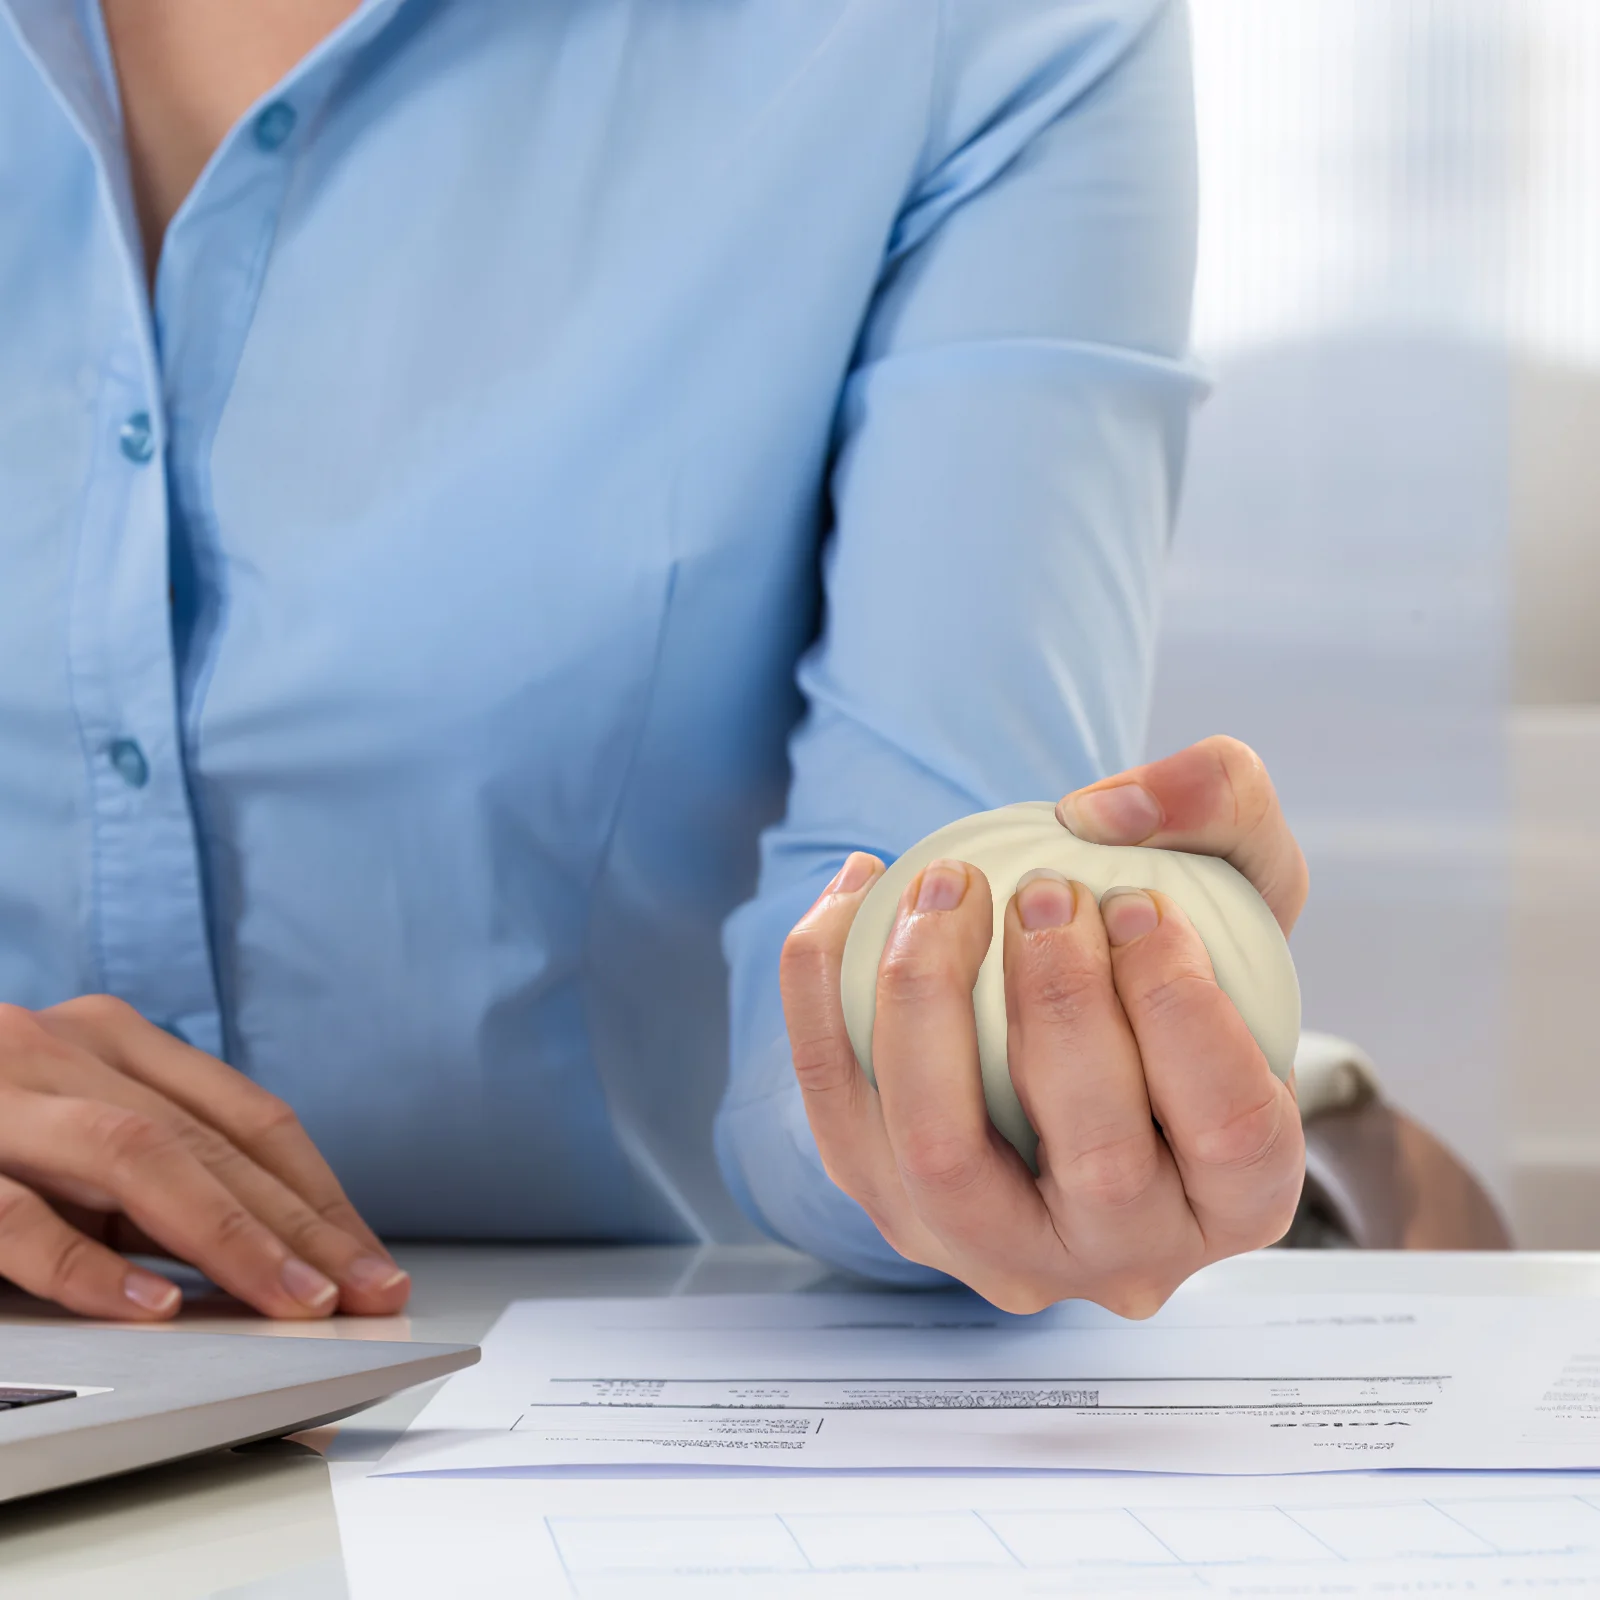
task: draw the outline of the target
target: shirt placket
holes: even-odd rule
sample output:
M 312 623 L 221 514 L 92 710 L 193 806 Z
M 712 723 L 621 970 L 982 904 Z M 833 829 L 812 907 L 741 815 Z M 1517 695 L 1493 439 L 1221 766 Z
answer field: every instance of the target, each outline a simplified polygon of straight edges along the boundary
M 19 36 L 94 156 L 104 202 L 101 247 L 115 262 L 113 303 L 88 317 L 98 330 L 93 432 L 68 612 L 68 667 L 73 707 L 87 770 L 88 918 L 99 986 L 201 1048 L 221 1054 L 225 1035 L 211 954 L 201 845 L 190 785 L 200 690 L 226 605 L 207 461 L 253 311 L 300 133 L 317 102 L 327 94 L 342 54 L 396 8 L 399 0 L 376 0 L 302 66 L 280 94 L 229 134 L 169 230 L 158 278 L 155 318 L 150 313 L 107 52 L 97 12 L 49 0 L 0 0 L 10 8 Z M 203 667 L 178 659 L 173 627 L 174 565 L 196 574 L 205 628 L 188 641 Z
M 195 841 L 178 741 L 167 576 L 166 442 L 159 374 L 141 276 L 141 255 L 114 94 L 93 9 L 45 0 L 7 0 L 19 38 L 85 143 L 97 169 L 102 223 L 85 246 L 104 256 L 106 295 L 85 310 L 86 354 L 92 372 L 91 435 L 79 525 L 61 532 L 76 542 L 67 610 L 67 668 L 72 707 L 85 764 L 85 814 L 88 854 L 84 915 L 95 968 L 92 984 L 126 999 L 153 1020 L 210 1046 L 219 1036 Z
M 211 480 L 211 452 L 250 328 L 299 151 L 354 48 L 386 22 L 400 0 L 369 0 L 356 17 L 310 57 L 226 137 L 167 230 L 155 286 L 154 332 L 162 381 L 166 482 L 160 580 L 168 611 L 177 603 L 180 616 L 164 618 L 170 719 L 174 820 L 179 800 L 188 830 L 185 873 L 178 874 L 176 826 L 167 863 L 184 904 L 173 904 L 164 932 L 195 982 L 163 997 L 171 1006 L 202 998 L 199 979 L 204 972 L 206 1004 L 199 1010 L 174 1011 L 169 1026 L 212 1053 L 228 1054 L 225 996 L 218 997 L 209 940 L 204 879 L 207 854 L 200 841 L 208 821 L 196 798 L 192 775 L 198 769 L 205 690 L 227 624 L 227 568 Z M 127 978 L 149 994 L 163 981 L 150 966 L 140 925 L 158 885 L 146 874 L 128 893 L 108 897 L 105 917 L 107 949 L 125 957 Z
M 104 986 L 157 1022 L 210 1049 L 220 1040 L 195 839 L 178 736 L 168 597 L 166 485 L 160 405 L 145 364 L 124 357 L 107 362 L 99 393 L 96 485 L 84 521 L 71 603 L 70 674 L 89 779 L 95 945 Z

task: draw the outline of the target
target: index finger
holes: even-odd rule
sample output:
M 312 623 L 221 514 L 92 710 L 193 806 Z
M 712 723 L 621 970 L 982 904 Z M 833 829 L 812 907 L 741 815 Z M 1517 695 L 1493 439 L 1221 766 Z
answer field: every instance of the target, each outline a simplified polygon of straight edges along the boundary
M 1156 847 L 1219 856 L 1238 869 L 1262 895 L 1286 934 L 1291 930 L 1308 896 L 1308 874 L 1303 855 L 1283 815 L 1276 790 L 1260 758 L 1247 744 L 1225 736 L 1213 736 L 1162 760 L 1135 767 L 1065 796 L 1056 809 L 1060 820 L 1074 835 L 1094 843 Z
M 167 1098 L 199 1121 L 217 1129 L 240 1150 L 302 1198 L 324 1220 L 391 1261 L 390 1254 L 350 1202 L 330 1167 L 287 1104 L 222 1062 L 146 1021 L 136 1010 L 109 996 L 94 996 L 71 1001 L 35 1014 L 41 1025 Z
M 908 1258 L 932 1264 L 939 1248 L 906 1206 L 885 1129 L 879 1097 L 862 1072 L 846 1029 L 841 1000 L 841 967 L 846 938 L 862 899 L 884 871 L 878 859 L 857 851 L 847 862 L 785 942 L 780 963 L 780 983 L 794 1069 L 817 1148 L 830 1180 L 859 1204 L 893 1247 Z

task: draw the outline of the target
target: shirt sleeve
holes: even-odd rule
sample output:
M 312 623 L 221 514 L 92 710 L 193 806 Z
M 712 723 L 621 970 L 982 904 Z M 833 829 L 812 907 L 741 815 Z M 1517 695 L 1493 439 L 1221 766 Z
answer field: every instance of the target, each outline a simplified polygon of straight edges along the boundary
M 1061 794 L 1137 760 L 1147 707 L 1159 586 L 1198 379 L 1186 359 L 1195 239 L 1194 134 L 1186 17 L 1181 5 L 1152 0 L 947 0 L 926 157 L 899 221 L 843 399 L 832 485 L 833 528 L 824 551 L 825 626 L 798 671 L 807 711 L 791 744 L 792 776 L 786 817 L 764 836 L 758 895 L 730 918 L 724 937 L 732 975 L 732 1074 L 716 1127 L 722 1172 L 742 1207 L 771 1234 L 850 1271 L 908 1284 L 938 1276 L 901 1258 L 822 1170 L 792 1071 L 776 977 L 781 941 L 852 848 L 892 859 L 926 833 L 974 810 Z

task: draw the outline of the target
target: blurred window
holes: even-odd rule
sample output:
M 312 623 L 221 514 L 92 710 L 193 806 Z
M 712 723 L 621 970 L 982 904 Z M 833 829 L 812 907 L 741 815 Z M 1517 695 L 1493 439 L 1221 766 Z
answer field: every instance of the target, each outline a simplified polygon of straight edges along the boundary
M 1396 1097 L 1457 1146 L 1513 1206 L 1523 1242 L 1600 1243 L 1600 1075 L 1589 1070 L 1589 1005 L 1600 949 L 1583 908 L 1600 888 L 1600 0 L 1193 0 L 1202 179 L 1202 234 L 1195 339 L 1219 386 L 1197 420 L 1189 484 L 1174 557 L 1151 731 L 1156 751 L 1223 729 L 1254 742 L 1272 767 L 1312 862 L 1313 902 L 1296 941 L 1309 1025 L 1356 1036 L 1377 1058 Z M 1585 1238 L 1550 1231 L 1577 1210 Z

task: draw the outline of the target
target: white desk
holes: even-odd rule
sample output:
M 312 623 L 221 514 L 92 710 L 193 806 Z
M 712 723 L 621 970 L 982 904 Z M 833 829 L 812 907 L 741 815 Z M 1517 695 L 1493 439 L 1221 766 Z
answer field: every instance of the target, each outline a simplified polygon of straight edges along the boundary
M 225 1452 L 128 1478 L 0 1509 L 0 1597 L 33 1600 L 148 1600 L 343 1600 L 346 1591 L 327 1469 L 316 1451 L 285 1444 L 249 1454 Z M 407 1317 L 273 1325 L 216 1302 L 189 1306 L 179 1324 L 191 1330 L 471 1342 L 481 1338 L 506 1302 L 527 1297 L 781 1291 L 843 1286 L 814 1262 L 776 1247 L 696 1250 L 679 1248 L 574 1250 L 456 1246 L 409 1248 L 396 1253 L 414 1275 L 415 1295 Z M 1274 1251 L 1219 1265 L 1196 1281 L 1207 1291 L 1244 1290 L 1600 1294 L 1600 1254 L 1445 1255 Z M 414 1416 L 426 1391 L 415 1391 L 351 1420 L 335 1447 L 341 1455 L 377 1458 L 392 1431 Z M 50 1319 L 47 1307 L 0 1293 L 0 1321 Z M 310 1443 L 326 1450 L 334 1433 L 326 1429 Z

